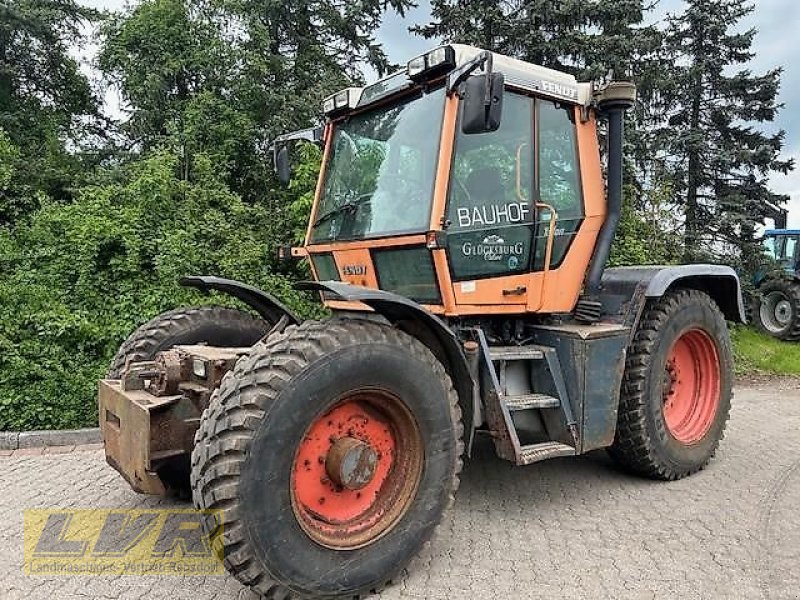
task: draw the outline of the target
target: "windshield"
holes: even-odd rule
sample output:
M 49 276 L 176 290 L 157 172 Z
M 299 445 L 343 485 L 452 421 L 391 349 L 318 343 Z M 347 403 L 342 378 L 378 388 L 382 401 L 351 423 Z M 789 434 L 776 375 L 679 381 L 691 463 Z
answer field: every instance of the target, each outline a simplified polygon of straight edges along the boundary
M 795 256 L 800 239 L 800 235 L 779 235 L 766 237 L 764 241 L 764 246 L 768 255 L 779 262 L 784 263 L 792 264 Z
M 767 255 L 774 259 L 777 259 L 776 237 L 764 237 L 764 249 Z
M 333 137 L 320 200 L 312 227 L 311 242 L 358 239 L 393 234 L 426 231 L 429 223 L 444 106 L 444 88 L 426 94 L 414 96 L 392 105 L 385 106 L 351 117 L 336 126 Z

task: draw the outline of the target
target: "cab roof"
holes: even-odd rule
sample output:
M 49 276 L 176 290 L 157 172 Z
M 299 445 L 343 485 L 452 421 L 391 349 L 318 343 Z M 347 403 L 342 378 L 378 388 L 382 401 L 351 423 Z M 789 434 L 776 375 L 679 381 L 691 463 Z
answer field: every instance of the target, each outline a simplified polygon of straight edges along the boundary
M 574 76 L 497 53 L 493 51 L 493 70 L 503 72 L 507 85 L 566 103 L 583 106 L 589 106 L 593 99 L 595 83 L 579 83 Z M 406 69 L 402 69 L 361 88 L 349 88 L 354 97 L 354 105 L 358 107 L 366 106 L 393 93 L 414 85 L 412 81 L 407 75 Z M 460 44 L 447 44 L 430 49 L 448 46 L 454 50 L 456 69 L 485 51 L 481 48 Z
M 800 235 L 800 229 L 772 229 L 765 231 L 765 236 L 793 235 Z

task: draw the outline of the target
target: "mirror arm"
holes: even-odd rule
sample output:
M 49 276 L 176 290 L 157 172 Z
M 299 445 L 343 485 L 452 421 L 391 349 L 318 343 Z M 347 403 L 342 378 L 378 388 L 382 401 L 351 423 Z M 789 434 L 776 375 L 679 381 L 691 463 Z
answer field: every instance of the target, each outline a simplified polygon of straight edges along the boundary
M 285 149 L 288 142 L 297 141 L 304 141 L 320 145 L 324 145 L 324 126 L 319 126 L 295 131 L 277 136 L 268 146 L 268 151 L 272 153 L 274 170 L 278 171 L 278 156 L 282 149 Z
M 276 164 L 277 156 L 280 147 L 288 142 L 295 141 L 305 141 L 319 145 L 324 144 L 324 126 L 319 126 L 295 131 L 279 135 L 270 143 L 269 148 L 273 155 L 273 164 Z
M 486 84 L 485 87 L 485 92 L 484 105 L 488 108 L 491 104 L 491 84 L 493 68 L 493 54 L 487 51 L 487 55 L 485 61 L 484 75 Z
M 324 127 L 318 126 L 304 129 L 284 134 L 278 136 L 272 141 L 271 146 L 273 148 L 279 144 L 297 140 L 303 140 L 318 144 L 323 143 Z
M 491 76 L 493 65 L 493 54 L 489 51 L 484 50 L 477 55 L 471 60 L 455 70 L 448 75 L 446 90 L 448 95 L 452 94 L 463 81 L 474 71 L 486 63 L 486 70 L 487 84 Z M 491 103 L 491 94 L 487 87 L 485 102 L 487 106 Z

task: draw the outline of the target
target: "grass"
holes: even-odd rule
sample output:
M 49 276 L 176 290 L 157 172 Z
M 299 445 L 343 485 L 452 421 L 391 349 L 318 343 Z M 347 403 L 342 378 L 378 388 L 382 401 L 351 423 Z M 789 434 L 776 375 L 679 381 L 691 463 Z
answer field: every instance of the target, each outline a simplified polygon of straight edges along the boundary
M 736 362 L 736 374 L 741 375 L 760 373 L 800 376 L 800 342 L 784 342 L 766 335 L 750 327 L 736 326 L 731 330 Z

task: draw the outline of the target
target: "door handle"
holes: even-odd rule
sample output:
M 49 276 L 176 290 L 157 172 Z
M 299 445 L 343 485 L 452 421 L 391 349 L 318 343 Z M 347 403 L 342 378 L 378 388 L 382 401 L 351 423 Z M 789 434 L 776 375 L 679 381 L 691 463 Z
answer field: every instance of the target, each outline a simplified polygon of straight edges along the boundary
M 502 292 L 503 296 L 521 295 L 525 293 L 527 290 L 526 286 L 520 285 L 515 288 L 511 289 L 504 289 Z

